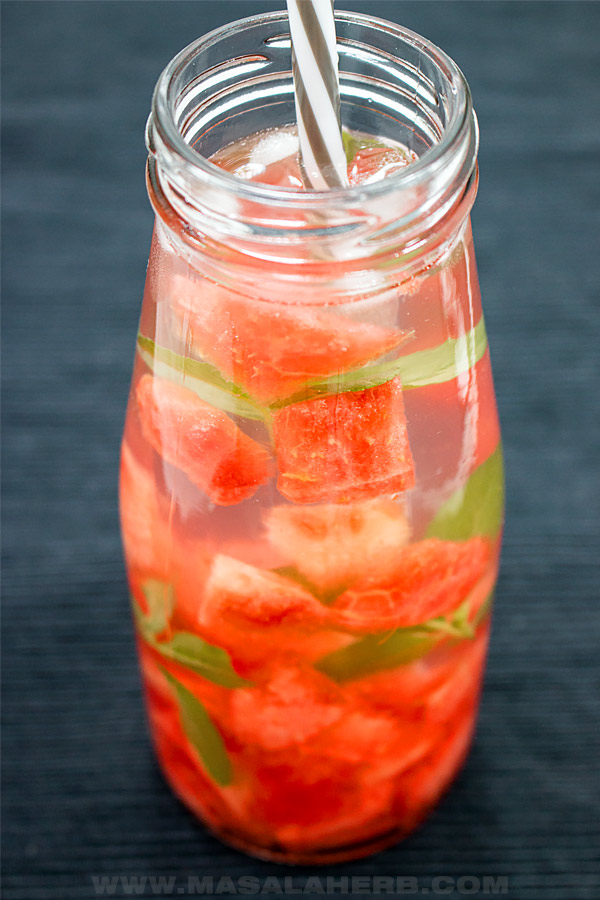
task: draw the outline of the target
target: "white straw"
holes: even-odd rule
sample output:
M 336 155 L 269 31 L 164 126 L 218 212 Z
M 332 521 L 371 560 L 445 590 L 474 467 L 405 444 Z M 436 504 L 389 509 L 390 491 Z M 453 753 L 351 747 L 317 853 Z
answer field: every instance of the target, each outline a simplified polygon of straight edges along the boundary
M 303 174 L 310 188 L 324 190 L 347 185 L 347 165 L 341 129 L 338 62 L 335 26 L 332 0 L 287 0 L 292 46 L 296 113 Z

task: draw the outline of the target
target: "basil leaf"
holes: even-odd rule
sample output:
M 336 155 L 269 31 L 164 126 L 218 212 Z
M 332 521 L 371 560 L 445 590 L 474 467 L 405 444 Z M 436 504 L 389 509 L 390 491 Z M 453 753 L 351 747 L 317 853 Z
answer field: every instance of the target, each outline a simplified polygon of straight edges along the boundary
M 445 540 L 466 540 L 476 535 L 487 536 L 493 538 L 497 537 L 503 524 L 504 508 L 504 482 L 502 452 L 500 443 L 491 456 L 474 471 L 464 486 L 458 489 L 441 507 L 427 529 L 426 538 L 435 537 Z
M 188 739 L 198 754 L 207 772 L 214 781 L 223 786 L 230 784 L 233 776 L 231 763 L 221 735 L 214 724 L 205 708 L 196 696 L 167 671 L 163 669 L 163 674 L 176 693 L 182 726 Z
M 372 138 L 359 138 L 354 136 L 348 131 L 344 129 L 342 132 L 342 140 L 345 152 L 347 164 L 350 164 L 360 150 L 368 148 L 395 149 L 401 150 L 399 148 L 391 147 L 387 144 Z
M 224 379 L 219 370 L 204 361 L 182 356 L 167 348 L 162 347 L 139 333 L 137 341 L 137 350 L 143 360 L 156 376 L 166 378 L 192 390 L 201 399 L 213 406 L 233 415 L 263 421 L 268 418 L 268 411 L 256 403 L 238 386 Z
M 405 150 L 398 146 L 391 145 L 382 141 L 364 136 L 356 137 L 346 130 L 342 130 L 342 142 L 344 147 L 346 159 L 348 166 L 353 161 L 355 157 L 361 150 L 374 148 L 395 151 L 401 154 L 406 158 L 408 158 Z
M 475 615 L 472 622 L 472 627 L 476 630 L 479 626 L 488 616 L 491 612 L 493 606 L 494 596 L 494 592 L 493 589 Z
M 148 608 L 148 614 L 142 615 L 144 631 L 152 635 L 158 634 L 167 627 L 173 608 L 173 589 L 170 585 L 158 580 L 151 579 L 145 582 L 142 589 Z
M 457 338 L 450 338 L 436 347 L 416 352 L 399 358 L 404 364 L 399 373 L 405 390 L 449 381 L 469 371 L 483 356 L 487 348 L 487 338 L 483 317 L 467 334 Z
M 171 640 L 164 642 L 154 642 L 153 646 L 161 655 L 201 675 L 207 679 L 222 686 L 231 688 L 247 686 L 249 683 L 237 675 L 233 667 L 228 653 L 221 648 L 210 644 L 191 632 L 175 632 Z
M 360 391 L 377 386 L 399 376 L 404 390 L 440 383 L 451 380 L 466 372 L 482 358 L 487 348 L 487 340 L 484 322 L 481 318 L 479 323 L 465 335 L 455 339 L 451 338 L 436 347 L 401 356 L 389 361 L 334 375 L 318 381 L 309 381 L 301 391 L 272 404 L 270 408 L 274 410 L 303 401 L 347 392 Z
M 423 627 L 430 631 L 457 638 L 473 638 L 475 631 L 469 620 L 470 604 L 467 600 L 455 610 L 450 619 L 440 617 L 430 620 Z
M 332 652 L 317 662 L 315 667 L 322 673 L 339 682 L 353 679 L 387 669 L 391 669 L 419 658 L 427 653 L 435 644 L 438 639 L 421 628 L 406 628 L 396 630 L 387 635 L 369 635 L 339 650 Z
M 341 584 L 324 590 L 320 589 L 301 573 L 295 566 L 290 565 L 272 569 L 274 573 L 294 581 L 310 593 L 318 600 L 325 605 L 330 605 L 343 591 L 347 589 L 348 585 Z
M 270 570 L 274 573 L 283 577 L 294 581 L 310 593 L 316 596 L 316 588 L 309 579 L 304 576 L 294 565 L 287 565 Z
M 145 336 L 138 335 L 137 348 L 141 357 L 155 375 L 169 379 L 190 389 L 206 402 L 228 413 L 269 423 L 269 409 L 274 411 L 290 405 L 319 397 L 366 390 L 387 382 L 399 375 L 405 390 L 448 381 L 467 371 L 481 359 L 488 347 L 484 323 L 482 318 L 472 330 L 462 337 L 448 340 L 436 347 L 401 356 L 391 360 L 321 379 L 309 381 L 300 391 L 272 403 L 268 409 L 254 402 L 239 386 L 225 380 L 218 370 L 206 362 L 182 356 L 167 348 L 161 347 Z
M 132 602 L 136 624 L 142 638 L 157 652 L 164 657 L 201 675 L 211 682 L 226 687 L 243 687 L 249 683 L 235 673 L 228 653 L 223 649 L 207 642 L 192 632 L 178 631 L 173 633 L 168 641 L 159 641 L 156 636 L 166 629 L 173 609 L 174 597 L 172 586 L 162 581 L 151 579 L 144 583 L 142 589 L 147 601 L 149 612 L 144 614 L 132 596 Z
M 388 382 L 401 373 L 404 366 L 403 358 L 397 358 L 393 360 L 330 376 L 319 381 L 310 381 L 299 391 L 288 397 L 278 400 L 271 404 L 270 409 L 276 410 L 290 405 L 319 397 L 324 397 L 349 392 L 361 391 Z
M 324 657 L 316 663 L 316 668 L 334 680 L 340 682 L 354 679 L 409 663 L 427 654 L 443 637 L 451 637 L 457 640 L 472 639 L 475 635 L 475 629 L 489 611 L 491 605 L 492 593 L 488 598 L 479 611 L 473 622 L 468 621 L 469 607 L 468 600 L 461 604 L 449 618 L 437 617 L 417 626 L 397 629 L 385 635 L 369 635 L 347 646 Z

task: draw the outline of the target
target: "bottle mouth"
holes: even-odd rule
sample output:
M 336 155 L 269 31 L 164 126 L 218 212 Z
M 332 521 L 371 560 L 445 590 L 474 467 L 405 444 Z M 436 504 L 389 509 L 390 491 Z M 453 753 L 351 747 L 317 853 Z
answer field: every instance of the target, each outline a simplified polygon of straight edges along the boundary
M 218 150 L 257 131 L 295 124 L 295 115 L 288 17 L 284 10 L 248 17 L 216 29 L 187 46 L 167 65 L 156 84 L 146 138 L 155 177 L 171 205 L 194 226 L 190 206 L 204 218 L 219 219 L 221 228 L 232 233 L 276 230 L 289 232 L 306 226 L 305 215 L 318 213 L 323 225 L 346 228 L 377 215 L 381 224 L 406 227 L 435 208 L 446 207 L 463 194 L 475 168 L 479 134 L 467 82 L 457 65 L 434 44 L 406 28 L 364 14 L 336 11 L 343 127 L 409 147 L 417 159 L 384 180 L 326 191 L 298 190 L 244 180 L 212 163 L 209 157 Z M 235 206 L 225 199 L 236 197 Z

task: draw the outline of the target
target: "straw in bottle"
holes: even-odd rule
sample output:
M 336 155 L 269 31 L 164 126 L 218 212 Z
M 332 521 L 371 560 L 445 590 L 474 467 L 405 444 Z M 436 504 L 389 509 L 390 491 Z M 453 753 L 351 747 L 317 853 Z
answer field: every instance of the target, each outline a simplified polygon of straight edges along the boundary
M 319 191 L 348 185 L 346 156 L 342 139 L 338 63 L 333 0 L 287 0 L 292 49 L 295 101 L 300 150 L 301 167 L 307 187 Z

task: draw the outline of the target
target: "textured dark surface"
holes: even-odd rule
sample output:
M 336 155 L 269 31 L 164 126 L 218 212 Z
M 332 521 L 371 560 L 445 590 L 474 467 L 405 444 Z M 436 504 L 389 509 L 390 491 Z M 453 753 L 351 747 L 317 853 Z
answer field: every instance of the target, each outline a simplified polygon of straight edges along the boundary
M 211 26 L 263 8 L 256 3 L 160 2 L 7 2 L 3 3 L 4 333 L 3 645 L 4 657 L 4 899 L 57 900 L 95 897 L 92 875 L 177 875 L 184 887 L 188 875 L 284 874 L 283 868 L 253 861 L 216 843 L 181 807 L 161 781 L 146 738 L 117 526 L 117 459 L 151 226 L 143 176 L 143 130 L 155 78 L 174 52 Z M 600 374 L 598 120 L 600 3 L 441 3 L 340 3 L 395 19 L 431 37 L 459 61 L 471 84 L 482 129 L 481 186 L 473 220 L 505 442 L 508 473 L 508 521 L 493 640 L 477 738 L 469 763 L 449 796 L 424 828 L 402 845 L 372 858 L 321 874 L 418 876 L 420 889 L 434 876 L 507 875 L 511 900 L 595 900 L 599 896 L 598 677 Z M 169 896 L 148 886 L 138 896 Z

